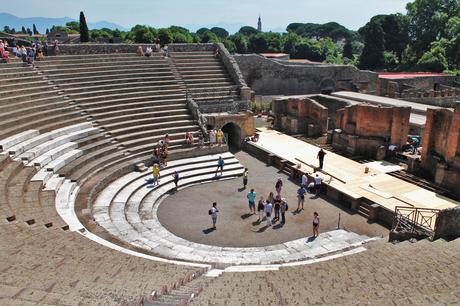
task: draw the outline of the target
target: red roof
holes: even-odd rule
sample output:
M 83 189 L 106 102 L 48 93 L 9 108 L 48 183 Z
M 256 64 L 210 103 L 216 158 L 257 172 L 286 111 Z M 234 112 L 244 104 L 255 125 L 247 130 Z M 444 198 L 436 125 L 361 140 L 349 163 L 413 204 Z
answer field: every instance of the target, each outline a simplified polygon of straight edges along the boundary
M 407 73 L 403 72 L 399 73 L 387 72 L 382 72 L 380 73 L 379 74 L 379 78 L 388 79 L 407 79 L 419 77 L 426 77 L 445 76 L 449 76 L 449 74 L 440 73 L 424 72 L 409 72 Z

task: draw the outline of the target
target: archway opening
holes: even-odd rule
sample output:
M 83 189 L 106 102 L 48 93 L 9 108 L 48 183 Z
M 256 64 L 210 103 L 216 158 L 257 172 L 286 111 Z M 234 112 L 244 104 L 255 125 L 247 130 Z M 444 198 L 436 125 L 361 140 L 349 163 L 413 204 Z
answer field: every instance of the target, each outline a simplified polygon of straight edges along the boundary
M 236 124 L 231 122 L 226 124 L 222 127 L 222 130 L 226 136 L 227 141 L 230 148 L 233 149 L 237 149 L 241 148 L 241 128 Z

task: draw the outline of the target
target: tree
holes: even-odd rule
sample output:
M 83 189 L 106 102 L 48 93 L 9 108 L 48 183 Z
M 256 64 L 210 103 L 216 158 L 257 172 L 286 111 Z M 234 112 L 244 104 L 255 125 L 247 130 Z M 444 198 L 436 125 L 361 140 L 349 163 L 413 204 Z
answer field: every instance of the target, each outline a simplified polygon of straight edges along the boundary
M 382 28 L 380 24 L 376 22 L 372 22 L 367 27 L 364 32 L 364 41 L 365 45 L 362 53 L 359 60 L 359 67 L 362 69 L 367 69 L 374 70 L 383 67 L 384 61 L 384 33 Z
M 302 39 L 300 36 L 293 32 L 288 32 L 288 34 L 286 34 L 284 38 L 283 49 L 284 52 L 291 55 L 291 57 L 295 55 L 297 50 L 296 48 L 301 41 Z
M 216 43 L 220 42 L 220 41 L 217 35 L 210 31 L 206 31 L 201 37 L 201 42 L 204 43 Z
M 79 24 L 80 36 L 80 41 L 83 42 L 89 42 L 89 32 L 85 16 L 83 12 L 80 12 Z
M 264 34 L 259 32 L 255 35 L 253 35 L 249 37 L 249 43 L 248 48 L 251 52 L 258 53 L 263 53 L 268 51 L 268 43 L 266 38 Z
M 343 48 L 343 57 L 350 59 L 352 59 L 354 58 L 353 53 L 353 48 L 352 43 L 350 39 L 346 39 L 345 44 Z
M 203 27 L 196 31 L 196 34 L 200 36 L 204 34 L 205 32 L 209 31 L 209 29 L 205 27 Z
M 29 28 L 27 28 L 26 33 L 30 36 L 34 35 L 33 34 L 32 30 Z
M 293 58 L 302 59 L 308 59 L 308 60 L 320 62 L 324 60 L 324 58 L 321 53 L 321 49 L 320 49 L 319 45 L 310 40 L 306 39 L 304 39 L 297 45 L 295 54 L 294 54 Z
M 22 25 L 21 33 L 23 34 L 27 34 L 26 28 L 23 26 Z
M 248 37 L 260 33 L 254 27 L 248 26 L 242 26 L 238 32 Z
M 66 27 L 71 31 L 75 33 L 80 33 L 80 22 L 74 21 L 66 23 Z
M 423 55 L 417 63 L 419 69 L 424 70 L 422 71 L 442 72 L 448 68 L 447 60 L 445 50 L 442 45 L 442 43 L 433 43 L 431 49 L 423 54 Z
M 166 29 L 162 28 L 164 29 L 159 29 L 158 34 L 158 38 L 160 41 L 161 45 L 165 45 L 173 42 L 173 36 L 170 30 L 168 29 Z
M 225 29 L 218 27 L 214 27 L 209 30 L 212 32 L 218 37 L 222 40 L 223 40 L 229 36 L 229 34 Z
M 239 53 L 240 54 L 244 54 L 248 52 L 248 38 L 244 35 L 240 33 L 236 33 L 236 34 L 230 37 L 230 39 L 234 42 L 235 46 L 235 52 Z
M 3 31 L 3 32 L 7 33 L 11 33 L 11 30 L 9 26 L 4 26 Z
M 40 34 L 38 30 L 37 29 L 35 24 L 33 24 L 33 30 L 32 30 L 34 35 Z
M 46 35 L 47 35 L 51 32 L 50 31 L 47 27 L 46 31 Z
M 142 25 L 136 25 L 136 26 L 132 28 L 130 32 L 128 33 L 127 38 L 135 42 L 136 43 L 153 43 L 155 40 L 158 34 L 156 30 L 150 27 L 149 27 Z

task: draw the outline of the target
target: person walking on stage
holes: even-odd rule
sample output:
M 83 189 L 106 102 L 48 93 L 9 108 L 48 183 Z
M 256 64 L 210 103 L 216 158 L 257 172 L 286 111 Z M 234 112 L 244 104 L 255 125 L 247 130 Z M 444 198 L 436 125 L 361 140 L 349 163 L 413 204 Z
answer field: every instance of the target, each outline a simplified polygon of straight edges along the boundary
M 257 196 L 255 191 L 253 190 L 255 189 L 251 189 L 249 193 L 248 192 L 247 197 L 249 205 L 250 212 L 251 214 L 255 214 L 256 213 L 256 209 L 255 205 L 256 197 Z
M 319 169 L 323 169 L 323 166 L 324 158 L 326 154 L 322 148 L 321 148 L 317 155 L 317 159 L 319 160 Z
M 306 188 L 308 185 L 308 178 L 306 174 L 307 173 L 303 173 L 302 177 L 301 178 L 301 185 Z
M 315 211 L 313 215 L 314 215 L 313 222 L 313 235 L 314 237 L 318 237 L 319 235 L 319 231 L 320 219 L 318 213 Z
M 244 172 L 243 173 L 243 187 L 245 190 L 248 182 L 248 168 L 245 168 Z
M 156 163 L 155 163 L 152 170 L 153 178 L 153 186 L 158 185 L 159 185 L 160 172 L 160 168 L 158 164 Z
M 219 156 L 217 167 L 215 174 L 217 176 L 218 171 L 220 170 L 220 174 L 223 175 L 223 170 L 225 163 L 221 156 Z
M 322 179 L 317 173 L 314 179 L 315 185 L 315 194 L 318 195 L 319 195 L 321 189 Z
M 281 178 L 279 178 L 276 183 L 275 185 L 275 189 L 277 193 L 278 196 L 280 196 L 283 184 Z
M 264 204 L 264 200 L 263 197 L 260 197 L 257 208 L 258 214 L 258 220 L 256 221 L 261 222 L 263 220 L 265 208 Z
M 265 208 L 265 212 L 267 221 L 267 227 L 273 226 L 272 225 L 272 223 L 271 218 L 273 206 L 271 202 L 268 200 L 266 200 Z
M 284 225 L 286 223 L 285 214 L 288 209 L 288 205 L 285 198 L 282 198 L 281 201 L 280 209 L 281 213 L 281 224 Z
M 304 203 L 306 190 L 303 184 L 297 191 L 298 204 L 297 211 L 304 210 Z M 300 206 L 302 206 L 301 208 L 300 210 Z
M 216 206 L 217 205 L 215 201 L 212 205 L 212 207 L 209 211 L 209 215 L 211 215 L 213 227 L 212 227 L 215 231 L 216 229 L 217 216 L 219 211 Z

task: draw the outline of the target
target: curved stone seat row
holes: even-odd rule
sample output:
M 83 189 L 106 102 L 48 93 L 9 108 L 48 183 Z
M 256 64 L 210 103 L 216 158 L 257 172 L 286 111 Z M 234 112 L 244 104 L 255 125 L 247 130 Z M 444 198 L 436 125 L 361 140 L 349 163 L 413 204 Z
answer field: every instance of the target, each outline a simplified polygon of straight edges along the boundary
M 174 187 L 171 175 L 176 169 L 181 175 L 179 188 L 207 181 L 213 182 L 216 178 L 214 171 L 218 154 L 194 159 L 179 160 L 175 161 L 162 171 L 162 178 L 158 187 L 149 189 L 145 179 L 151 174 L 130 173 L 111 183 L 106 189 L 102 191 L 92 207 L 92 213 L 97 223 L 118 239 L 147 250 L 158 256 L 178 260 L 235 265 L 245 264 L 253 265 L 295 262 L 340 251 L 345 249 L 354 248 L 369 240 L 370 238 L 340 230 L 322 234 L 318 240 L 311 244 L 306 245 L 306 238 L 267 247 L 239 248 L 225 248 L 194 243 L 176 236 L 164 228 L 159 221 L 156 214 L 160 202 Z M 229 153 L 222 156 L 228 160 L 226 164 L 223 178 L 232 177 L 241 173 L 243 169 Z

